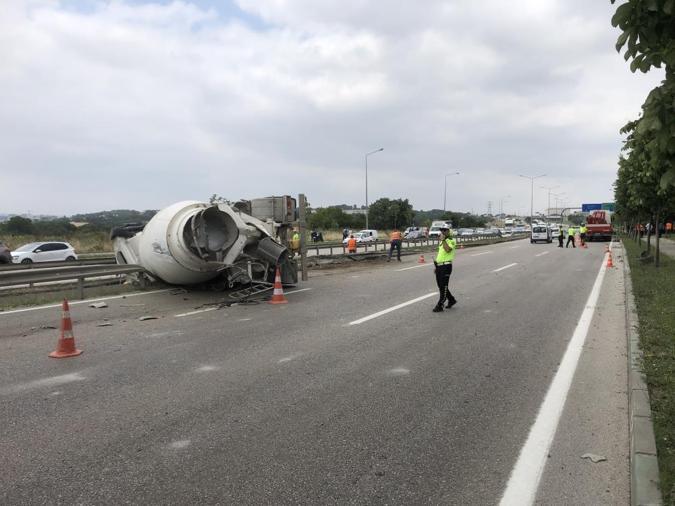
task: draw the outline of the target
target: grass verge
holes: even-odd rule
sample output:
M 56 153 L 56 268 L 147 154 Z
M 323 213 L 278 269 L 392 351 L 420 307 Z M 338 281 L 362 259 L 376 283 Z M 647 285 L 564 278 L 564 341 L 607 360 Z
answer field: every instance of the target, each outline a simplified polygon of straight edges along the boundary
M 675 504 L 675 259 L 662 254 L 661 265 L 658 269 L 651 264 L 642 264 L 639 260 L 640 246 L 630 239 L 624 239 L 623 243 L 626 249 L 631 271 L 632 282 L 639 322 L 639 336 L 644 356 L 643 367 L 647 380 L 650 396 L 660 473 L 661 484 L 664 504 Z

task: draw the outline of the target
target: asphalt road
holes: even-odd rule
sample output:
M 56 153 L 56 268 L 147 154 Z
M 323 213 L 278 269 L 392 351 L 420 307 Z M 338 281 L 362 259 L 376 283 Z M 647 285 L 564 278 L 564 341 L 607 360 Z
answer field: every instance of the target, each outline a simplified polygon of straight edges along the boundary
M 458 251 L 450 287 L 460 303 L 448 312 L 432 313 L 435 294 L 372 319 L 370 315 L 436 292 L 431 266 L 415 264 L 417 259 L 317 272 L 288 296 L 289 305 L 246 305 L 213 310 L 214 294 L 166 292 L 108 300 L 108 308 L 98 310 L 79 303 L 71 307 L 80 357 L 60 360 L 46 358 L 56 343 L 57 330 L 39 327 L 59 324 L 59 308 L 0 313 L 0 503 L 5 504 L 187 504 L 497 504 L 581 314 L 602 263 L 604 244 L 573 250 L 519 241 Z M 543 482 L 554 494 L 556 479 L 546 475 Z M 555 497 L 539 498 L 540 503 L 561 504 Z M 145 314 L 159 319 L 138 321 Z

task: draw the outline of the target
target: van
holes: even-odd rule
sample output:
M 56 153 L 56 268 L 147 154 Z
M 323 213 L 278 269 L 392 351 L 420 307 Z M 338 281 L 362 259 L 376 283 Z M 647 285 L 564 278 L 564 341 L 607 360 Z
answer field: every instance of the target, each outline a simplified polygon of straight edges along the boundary
M 440 238 L 440 229 L 445 228 L 452 229 L 452 223 L 448 221 L 433 221 L 429 230 L 428 237 L 431 238 Z
M 546 242 L 551 243 L 552 241 L 551 229 L 547 225 L 535 224 L 532 228 L 531 235 L 531 243 L 542 241 Z
M 378 232 L 377 230 L 369 229 L 365 229 L 358 232 L 361 238 L 361 242 L 373 242 L 377 240 L 378 238 Z

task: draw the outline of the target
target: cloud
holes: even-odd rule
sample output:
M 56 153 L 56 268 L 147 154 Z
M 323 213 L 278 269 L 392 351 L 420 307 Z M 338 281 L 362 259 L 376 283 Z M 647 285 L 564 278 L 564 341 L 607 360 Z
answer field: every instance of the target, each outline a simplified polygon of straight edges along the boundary
M 4 1 L 0 7 L 0 172 L 0 207 L 5 211 L 59 214 L 114 208 L 157 208 L 185 198 L 206 198 L 214 192 L 234 199 L 273 194 L 306 192 L 312 204 L 364 203 L 364 154 L 381 146 L 386 150 L 369 158 L 369 197 L 405 197 L 422 210 L 442 206 L 444 173 L 459 170 L 463 173 L 452 182 L 452 209 L 481 211 L 510 194 L 508 210 L 529 207 L 529 184 L 517 174 L 547 172 L 546 186 L 558 185 L 571 202 L 609 200 L 621 142 L 618 129 L 639 113 L 641 102 L 661 77 L 656 71 L 647 76 L 633 75 L 612 46 L 618 34 L 609 24 L 614 5 L 601 6 L 580 0 L 499 2 L 437 1 L 380 4 L 363 0 L 238 0 L 236 5 L 183 1 L 143 2 L 90 0 L 83 6 L 59 0 Z M 547 203 L 546 191 L 535 196 L 539 209 Z

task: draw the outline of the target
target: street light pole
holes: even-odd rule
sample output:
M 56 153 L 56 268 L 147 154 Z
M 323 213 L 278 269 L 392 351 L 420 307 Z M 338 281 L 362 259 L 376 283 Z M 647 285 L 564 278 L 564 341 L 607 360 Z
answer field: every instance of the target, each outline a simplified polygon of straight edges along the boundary
M 518 176 L 528 179 L 530 179 L 531 183 L 531 202 L 530 223 L 530 227 L 532 227 L 533 221 L 533 184 L 534 180 L 538 178 L 545 177 L 546 175 L 547 174 L 543 174 L 536 176 L 530 176 L 522 175 L 522 174 Z
M 453 175 L 458 175 L 461 173 L 459 172 L 454 172 L 456 173 L 451 173 L 445 174 L 444 183 L 444 204 L 443 208 L 444 212 L 446 212 L 446 208 L 447 188 L 447 177 Z
M 550 214 L 550 204 L 551 190 L 559 187 L 559 185 L 555 185 L 557 186 L 547 187 L 542 186 L 539 188 L 546 189 L 548 192 L 548 198 L 547 211 L 547 215 Z
M 369 212 L 368 193 L 368 156 L 383 151 L 383 147 L 372 151 L 365 154 L 365 195 L 366 217 L 366 229 L 370 228 L 369 227 L 369 223 L 368 216 Z

